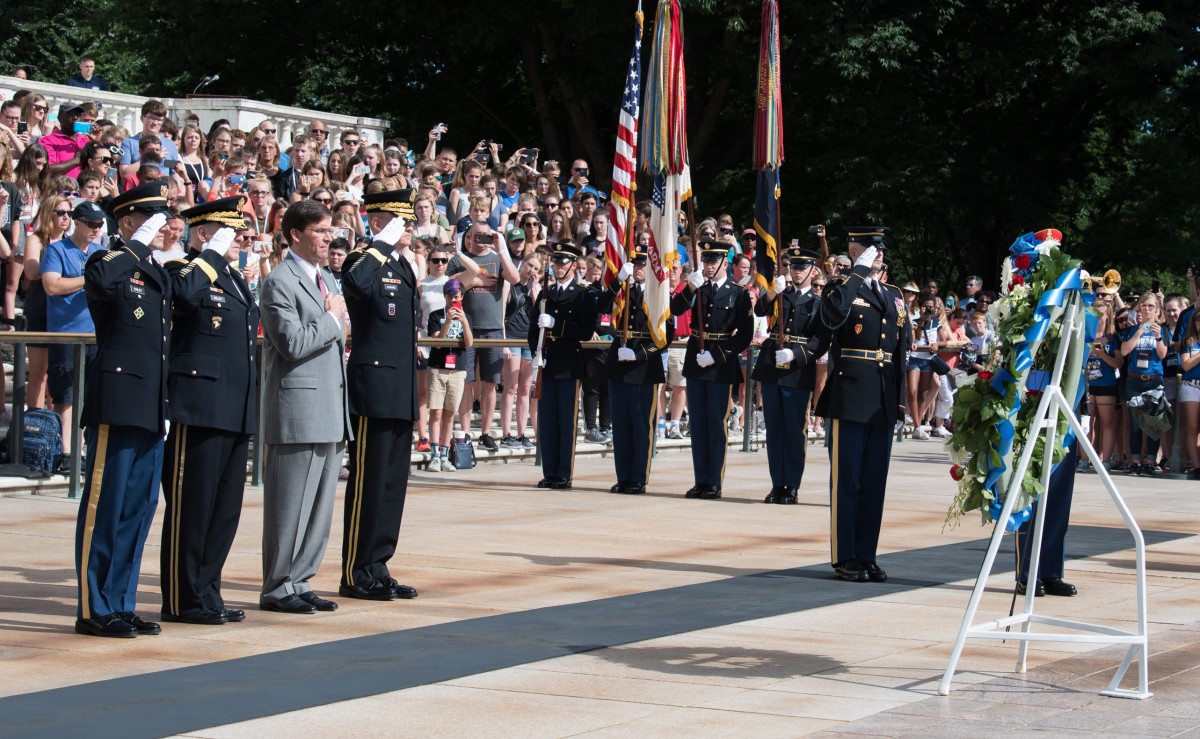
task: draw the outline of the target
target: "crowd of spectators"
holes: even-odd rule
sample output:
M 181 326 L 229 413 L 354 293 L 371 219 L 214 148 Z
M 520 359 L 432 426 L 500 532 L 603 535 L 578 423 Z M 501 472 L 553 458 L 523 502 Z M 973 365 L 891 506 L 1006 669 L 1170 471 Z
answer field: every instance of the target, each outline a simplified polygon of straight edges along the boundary
M 79 268 L 92 249 L 105 248 L 116 227 L 101 211 L 110 198 L 143 182 L 161 179 L 167 185 L 177 237 L 160 258 L 181 257 L 187 234 L 178 211 L 210 199 L 245 193 L 247 233 L 238 262 L 256 298 L 261 280 L 288 250 L 279 224 L 290 204 L 312 198 L 333 210 L 336 235 L 328 264 L 336 280 L 347 252 L 371 240 L 361 201 L 367 192 L 406 189 L 414 190 L 413 266 L 420 281 L 421 336 L 462 339 L 460 349 L 423 350 L 416 449 L 425 452 L 466 436 L 487 450 L 533 448 L 529 430 L 536 427 L 536 404 L 530 403 L 533 358 L 528 348 L 476 346 L 478 339 L 524 339 L 553 245 L 569 239 L 584 250 L 579 278 L 599 289 L 609 226 L 606 193 L 596 186 L 588 161 L 575 158 L 566 169 L 531 147 L 515 148 L 506 157 L 500 142 L 482 140 L 463 156 L 443 142 L 447 127 L 437 124 L 419 151 L 399 136 L 371 145 L 362 130 L 333 130 L 318 118 L 284 146 L 269 118 L 246 132 L 221 119 L 205 129 L 194 114 L 175 121 L 161 100 L 142 105 L 139 131 L 129 131 L 105 119 L 95 102 L 64 103 L 52 112 L 44 96 L 27 91 L 0 103 L 0 259 L 5 260 L 3 323 L 35 330 L 87 331 Z M 1088 364 L 1090 430 L 1110 467 L 1142 473 L 1200 467 L 1200 320 L 1195 319 L 1196 280 L 1189 274 L 1190 296 L 1166 296 L 1148 289 L 1129 308 L 1116 293 L 1099 293 L 1102 331 Z M 978 275 L 966 278 L 959 293 L 941 290 L 935 280 L 912 281 L 890 273 L 885 279 L 901 286 L 914 335 L 909 364 L 906 430 L 916 440 L 950 437 L 955 386 L 995 363 L 995 320 L 989 308 L 998 298 Z M 730 279 L 759 295 L 755 263 L 759 234 L 726 212 L 698 219 L 694 237 L 729 243 Z M 672 317 L 677 346 L 666 352 L 667 378 L 659 394 L 659 436 L 678 440 L 688 434 L 682 343 L 691 335 L 690 316 Z M 34 345 L 30 349 L 26 405 L 70 412 L 69 354 Z M 594 444 L 612 441 L 603 349 L 587 349 L 579 431 Z M 1128 400 L 1158 387 L 1171 409 L 1161 441 L 1143 431 L 1146 414 L 1130 410 Z M 692 230 L 681 214 L 679 243 L 666 256 L 672 294 L 686 286 Z M 741 386 L 731 400 L 730 429 L 761 422 L 761 403 Z M 817 294 L 852 267 L 847 254 L 831 253 L 821 234 L 822 272 L 812 284 Z M 108 89 L 86 56 L 69 84 L 87 91 Z M 638 244 L 649 243 L 650 203 L 638 202 L 632 228 Z M 596 339 L 614 335 L 613 316 L 603 315 L 594 329 Z M 819 362 L 813 405 L 827 379 L 827 357 Z M 769 339 L 765 319 L 756 319 L 754 346 Z M 809 415 L 809 438 L 824 437 L 822 419 Z M 1182 438 L 1182 459 L 1171 460 L 1172 441 Z

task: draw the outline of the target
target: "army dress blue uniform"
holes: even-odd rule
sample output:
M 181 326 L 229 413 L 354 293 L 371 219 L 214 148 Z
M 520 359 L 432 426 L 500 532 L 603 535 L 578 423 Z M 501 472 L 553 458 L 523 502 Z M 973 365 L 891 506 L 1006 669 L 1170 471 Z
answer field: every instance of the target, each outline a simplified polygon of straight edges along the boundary
M 172 278 L 173 319 L 168 388 L 170 422 L 162 478 L 165 504 L 160 562 L 163 620 L 203 624 L 218 624 L 245 619 L 243 610 L 226 608 L 221 592 L 221 574 L 237 531 L 245 486 L 249 440 L 257 431 L 258 378 L 255 358 L 259 311 L 243 275 L 216 249 L 190 249 L 184 258 L 163 265 Z M 244 195 L 204 203 L 183 213 L 191 228 L 207 227 L 211 236 L 221 227 L 245 230 L 242 214 Z
M 636 283 L 629 286 L 626 304 L 629 315 L 629 341 L 623 341 L 621 326 L 613 329 L 617 335 L 608 353 L 605 368 L 609 389 L 613 422 L 613 454 L 617 481 L 610 492 L 626 494 L 643 494 L 649 478 L 657 416 L 658 387 L 665 379 L 663 353 L 673 336 L 672 321 L 664 322 L 665 343 L 660 349 L 653 338 L 643 303 L 644 283 Z M 600 312 L 609 312 L 621 284 L 614 280 L 601 296 Z M 633 361 L 619 361 L 622 347 L 634 353 Z
M 695 485 L 686 492 L 685 497 L 713 499 L 721 497 L 728 438 L 727 422 L 731 406 L 732 391 L 743 375 L 738 358 L 750 345 L 753 332 L 753 310 L 749 292 L 725 278 L 723 272 L 718 272 L 718 282 L 709 281 L 697 289 L 690 285 L 671 299 L 671 312 L 675 316 L 694 307 L 692 333 L 686 349 L 683 373 L 686 380 L 692 459 Z M 724 259 L 729 245 L 714 242 L 702 242 L 703 255 L 710 260 L 715 256 Z M 702 335 L 705 349 L 716 362 L 704 368 L 697 363 Z
M 766 431 L 767 456 L 772 488 L 764 502 L 782 504 L 795 504 L 805 466 L 807 440 L 806 425 L 810 396 L 815 386 L 816 361 L 828 348 L 829 340 L 819 316 L 821 301 L 809 287 L 801 289 L 790 286 L 771 299 L 764 295 L 755 306 L 756 315 L 777 317 L 772 321 L 770 335 L 761 347 L 752 375 L 760 387 Z M 776 366 L 776 351 L 788 348 L 795 356 L 786 366 Z M 778 320 L 783 323 L 783 342 L 779 341 Z M 811 266 L 815 261 L 809 260 L 805 263 Z
M 349 479 L 346 490 L 340 595 L 375 601 L 417 597 L 416 590 L 393 579 L 387 564 L 396 552 L 409 479 L 413 426 L 418 413 L 416 379 L 418 295 L 416 276 L 406 256 L 395 246 L 376 239 L 369 247 L 351 252 L 342 268 L 342 284 L 354 335 L 347 371 L 350 418 L 355 432 L 349 447 Z M 363 199 L 368 212 L 381 211 L 412 221 L 412 190 L 371 193 Z
M 901 415 L 906 383 L 906 354 L 911 345 L 911 332 L 900 289 L 870 280 L 870 266 L 855 266 L 846 280 L 826 285 L 820 315 L 825 327 L 832 332 L 828 378 L 817 408 L 817 415 L 832 420 L 830 448 L 831 466 L 831 558 L 838 577 L 853 581 L 885 581 L 887 576 L 875 562 L 895 426 Z M 882 244 L 883 228 L 852 229 L 850 241 L 862 244 Z
M 86 262 L 84 290 L 96 330 L 97 351 L 95 365 L 88 368 L 81 419 L 87 446 L 86 486 L 80 501 L 75 544 L 75 560 L 79 583 L 76 633 L 104 636 L 132 636 L 159 633 L 157 624 L 142 621 L 136 614 L 136 594 L 143 550 L 158 500 L 166 419 L 171 290 L 170 278 L 152 257 L 152 247 L 133 239 L 104 252 L 97 252 Z M 166 185 L 148 183 L 123 193 L 108 205 L 116 220 L 135 213 L 166 212 Z
M 542 350 L 544 365 L 540 370 L 541 396 L 538 400 L 538 424 L 537 441 L 541 448 L 543 478 L 538 484 L 539 488 L 567 489 L 571 487 L 578 417 L 580 382 L 586 372 L 580 342 L 592 338 L 596 318 L 596 306 L 591 292 L 574 281 L 573 277 L 568 283 L 552 285 L 544 289 L 535 305 L 544 307 L 533 314 L 527 339 L 536 361 L 539 332 L 538 317 L 542 312 L 554 318 L 554 326 L 545 329 Z M 579 257 L 578 247 L 569 242 L 559 242 L 553 258 Z

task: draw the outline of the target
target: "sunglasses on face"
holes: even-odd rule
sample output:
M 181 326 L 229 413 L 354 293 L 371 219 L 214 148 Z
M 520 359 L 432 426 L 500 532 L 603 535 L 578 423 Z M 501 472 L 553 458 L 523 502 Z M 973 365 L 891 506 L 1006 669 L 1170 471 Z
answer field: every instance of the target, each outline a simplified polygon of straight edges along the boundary
M 55 216 L 62 217 L 71 215 L 72 211 L 68 210 L 57 210 L 57 208 L 54 212 Z
M 344 146 L 356 146 L 360 144 L 360 140 L 345 140 L 342 142 Z
M 430 263 L 437 265 L 443 265 L 448 264 L 449 260 L 448 258 L 430 258 Z
M 38 112 L 44 113 L 48 111 L 48 107 L 40 105 L 35 105 L 31 108 Z
M 278 132 L 276 128 L 268 128 L 266 129 L 259 129 L 261 130 L 265 133 L 269 135 L 274 135 Z
M 323 204 L 328 205 L 332 203 L 332 198 L 312 198 L 316 201 Z

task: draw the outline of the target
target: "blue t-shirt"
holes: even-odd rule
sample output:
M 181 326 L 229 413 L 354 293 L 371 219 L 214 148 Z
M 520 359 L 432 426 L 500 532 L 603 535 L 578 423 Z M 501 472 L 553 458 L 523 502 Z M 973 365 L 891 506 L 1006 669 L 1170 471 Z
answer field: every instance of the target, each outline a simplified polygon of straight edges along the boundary
M 46 295 L 47 317 L 47 331 L 72 333 L 77 332 L 89 333 L 95 330 L 93 321 L 87 305 L 85 290 L 81 288 L 75 292 L 65 295 Z M 66 278 L 84 276 L 84 268 L 89 255 L 102 248 L 99 244 L 89 244 L 87 253 L 80 249 L 69 238 L 49 244 L 41 262 L 41 273 L 56 273 Z
M 1191 369 L 1182 373 L 1182 378 L 1186 380 L 1200 380 L 1200 362 Z M 1200 351 L 1200 342 L 1191 341 L 1184 344 L 1184 354 L 1194 353 Z
M 1122 331 L 1121 336 L 1123 343 L 1138 334 L 1138 343 L 1126 359 L 1125 367 L 1128 373 L 1135 375 L 1163 375 L 1163 363 L 1156 350 L 1158 339 L 1146 329 L 1139 325 Z M 1162 337 L 1167 337 L 1169 332 L 1165 324 L 1161 324 Z
M 119 164 L 126 165 L 134 163 L 140 160 L 140 134 L 135 134 L 124 139 L 121 145 L 121 155 Z M 163 161 L 169 159 L 179 160 L 180 157 L 175 143 L 166 134 L 159 134 Z M 169 173 L 165 166 L 160 165 L 160 171 L 165 174 Z
M 1088 357 L 1087 368 L 1087 374 L 1088 384 L 1092 387 L 1098 387 L 1105 388 L 1115 386 L 1117 382 L 1116 368 L 1103 361 L 1099 356 L 1093 354 Z M 1110 357 L 1116 357 L 1119 350 L 1119 344 L 1113 335 L 1097 339 L 1103 342 L 1101 350 Z

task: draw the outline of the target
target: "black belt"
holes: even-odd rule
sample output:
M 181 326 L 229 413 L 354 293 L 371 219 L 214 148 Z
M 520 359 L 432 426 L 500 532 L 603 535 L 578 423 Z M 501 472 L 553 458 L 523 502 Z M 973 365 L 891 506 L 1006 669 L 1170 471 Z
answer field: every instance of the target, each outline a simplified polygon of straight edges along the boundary
M 840 358 L 849 358 L 882 363 L 890 363 L 892 354 L 881 349 L 872 350 L 856 349 L 842 349 L 840 353 Z
M 733 337 L 733 333 L 712 333 L 704 332 L 703 336 L 705 340 L 725 340 Z
M 1130 376 L 1139 379 L 1143 381 L 1155 380 L 1156 379 L 1161 379 L 1163 375 L 1157 374 L 1134 374 Z
M 630 339 L 653 339 L 653 336 L 647 332 L 632 331 L 628 333 Z

